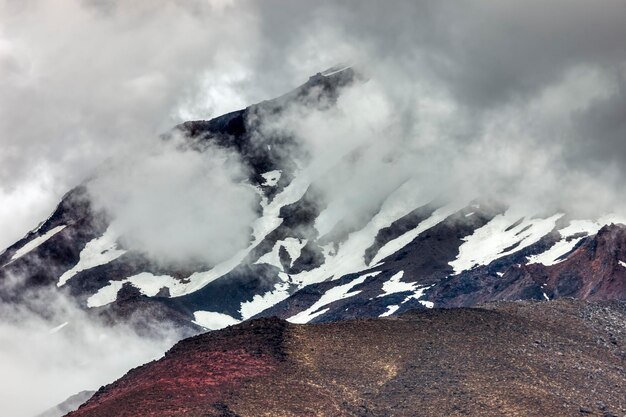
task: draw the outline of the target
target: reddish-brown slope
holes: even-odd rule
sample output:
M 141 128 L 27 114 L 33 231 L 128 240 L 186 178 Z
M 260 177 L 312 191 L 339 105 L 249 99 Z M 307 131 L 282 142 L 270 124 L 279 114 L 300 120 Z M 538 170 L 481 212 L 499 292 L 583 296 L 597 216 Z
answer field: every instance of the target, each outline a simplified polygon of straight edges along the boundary
M 621 265 L 619 261 L 626 261 L 626 225 L 609 225 L 602 228 L 595 237 L 588 239 L 581 245 L 563 262 L 547 268 L 546 288 L 551 292 L 553 297 L 572 297 L 591 300 L 616 299 L 626 300 L 626 267 Z
M 228 329 L 212 337 L 203 336 L 190 338 L 172 348 L 162 359 L 131 371 L 121 380 L 98 391 L 91 400 L 74 415 L 105 416 L 168 416 L 179 415 L 191 416 L 210 415 L 203 411 L 221 409 L 219 404 L 223 397 L 223 393 L 239 389 L 244 381 L 254 379 L 266 374 L 275 368 L 282 355 L 282 333 L 286 324 L 276 321 L 269 322 L 251 323 L 237 328 Z
M 298 416 L 520 416 L 624 415 L 626 411 L 626 306 L 622 303 L 591 303 L 561 300 L 547 303 L 528 302 L 495 304 L 482 309 L 433 310 L 411 313 L 397 318 L 375 319 L 317 325 L 293 325 L 277 319 L 262 319 L 185 340 L 172 349 L 165 358 L 133 371 L 115 383 L 101 390 L 85 405 L 69 417 L 148 416 Z
M 478 267 L 454 276 L 449 277 L 436 285 L 424 298 L 434 302 L 437 307 L 455 307 L 472 306 L 495 301 L 512 301 L 522 299 L 543 300 L 547 295 L 550 299 L 561 298 L 575 298 L 583 300 L 626 300 L 626 241 L 626 226 L 621 224 L 611 224 L 602 228 L 596 235 L 587 237 L 560 262 L 550 266 L 539 264 L 527 264 L 527 255 L 513 254 L 509 260 L 499 260 L 488 266 Z M 555 241 L 551 240 L 543 250 L 547 250 Z M 557 234 L 557 241 L 561 237 Z

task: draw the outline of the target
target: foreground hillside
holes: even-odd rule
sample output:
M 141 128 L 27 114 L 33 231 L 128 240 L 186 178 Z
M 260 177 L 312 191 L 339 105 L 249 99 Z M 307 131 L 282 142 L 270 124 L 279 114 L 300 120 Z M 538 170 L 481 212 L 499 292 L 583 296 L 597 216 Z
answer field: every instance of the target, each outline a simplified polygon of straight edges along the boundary
M 578 415 L 623 416 L 626 412 L 626 303 L 560 300 L 549 302 L 503 302 L 476 308 L 420 310 L 393 317 L 321 324 L 298 325 L 274 318 L 254 320 L 233 327 L 184 340 L 171 349 L 162 359 L 133 370 L 116 382 L 101 389 L 80 409 L 67 415 L 72 417 L 145 416 L 281 416 L 574 416 Z

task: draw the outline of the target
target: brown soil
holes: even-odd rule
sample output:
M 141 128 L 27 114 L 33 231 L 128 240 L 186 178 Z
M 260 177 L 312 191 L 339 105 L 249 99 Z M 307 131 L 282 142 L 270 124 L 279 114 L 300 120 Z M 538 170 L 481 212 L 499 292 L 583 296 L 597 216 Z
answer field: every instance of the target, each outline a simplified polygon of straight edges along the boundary
M 559 300 L 550 302 L 510 302 L 487 305 L 482 308 L 418 311 L 398 317 L 309 325 L 294 325 L 278 319 L 259 319 L 221 331 L 204 334 L 180 342 L 162 359 L 132 371 L 118 381 L 102 389 L 70 417 L 149 416 L 298 416 L 525 416 L 626 416 L 626 303 Z

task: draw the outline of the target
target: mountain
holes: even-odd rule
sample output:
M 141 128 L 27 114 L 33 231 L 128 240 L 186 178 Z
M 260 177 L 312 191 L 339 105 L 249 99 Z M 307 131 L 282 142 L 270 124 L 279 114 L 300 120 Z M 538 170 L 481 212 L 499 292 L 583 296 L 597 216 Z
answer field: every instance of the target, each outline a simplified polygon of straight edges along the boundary
M 368 81 L 351 68 L 337 68 L 312 76 L 304 85 L 281 97 L 209 120 L 182 123 L 159 140 L 167 140 L 173 134 L 185 135 L 187 146 L 201 153 L 219 147 L 236 152 L 249 170 L 247 181 L 258 193 L 258 219 L 251 227 L 249 247 L 220 264 L 164 266 L 124 246 L 124 239 L 112 228 L 110 215 L 95 208 L 88 195 L 89 181 L 68 192 L 48 220 L 0 254 L 0 302 L 21 304 L 39 289 L 52 289 L 68 296 L 88 312 L 112 320 L 126 320 L 143 330 L 145 321 L 173 324 L 188 334 L 217 329 L 253 318 L 274 315 L 294 323 L 325 322 L 346 319 L 397 315 L 409 310 L 437 307 L 468 307 L 492 301 L 576 298 L 587 300 L 626 300 L 626 227 L 621 216 L 608 216 L 598 219 L 576 219 L 565 213 L 529 213 L 501 202 L 483 198 L 470 201 L 450 201 L 437 196 L 422 202 L 410 192 L 421 179 L 412 177 L 388 193 L 374 209 L 360 214 L 331 212 L 332 201 L 328 201 L 321 182 L 337 175 L 348 156 L 316 177 L 305 171 L 298 160 L 305 152 L 295 138 L 258 129 L 264 117 L 279 115 L 297 102 L 320 109 L 332 107 L 347 86 Z M 321 219 L 337 218 L 324 228 Z
M 406 313 L 395 317 L 299 325 L 275 318 L 253 320 L 220 331 L 210 332 L 178 342 L 162 359 L 132 370 L 115 383 L 102 388 L 86 403 L 67 417 L 182 416 L 371 416 L 513 415 L 536 416 L 617 416 L 626 413 L 623 390 L 626 385 L 626 304 L 622 302 L 585 302 L 573 300 L 559 300 L 551 302 L 503 302 L 486 305 L 481 308 L 439 309 Z
M 83 391 L 79 393 L 72 396 L 60 404 L 50 409 L 45 412 L 38 415 L 35 417 L 61 417 L 69 413 L 78 409 L 80 405 L 81 405 L 91 398 L 95 392 L 91 391 Z

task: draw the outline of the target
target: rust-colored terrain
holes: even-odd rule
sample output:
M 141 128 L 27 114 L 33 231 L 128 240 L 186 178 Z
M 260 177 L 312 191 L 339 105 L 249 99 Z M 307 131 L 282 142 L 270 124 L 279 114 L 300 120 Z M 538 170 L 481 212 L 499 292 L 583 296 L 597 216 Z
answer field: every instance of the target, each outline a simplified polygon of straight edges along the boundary
M 626 303 L 559 300 L 550 302 L 510 302 L 487 305 L 482 308 L 418 311 L 395 317 L 320 324 L 296 325 L 274 318 L 259 319 L 219 331 L 204 334 L 180 342 L 161 359 L 131 371 L 118 381 L 99 390 L 90 401 L 68 417 L 177 416 L 269 416 L 372 416 L 626 416 Z

